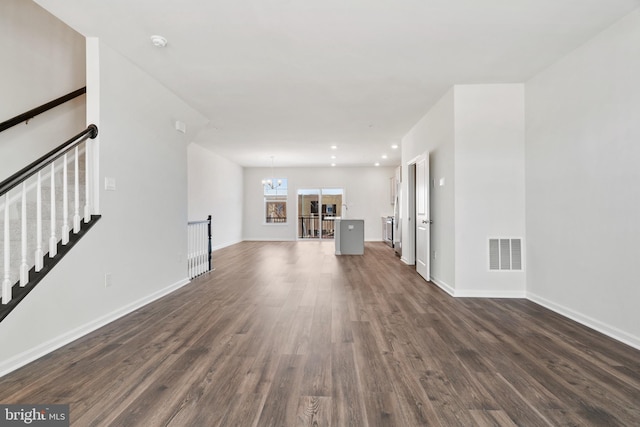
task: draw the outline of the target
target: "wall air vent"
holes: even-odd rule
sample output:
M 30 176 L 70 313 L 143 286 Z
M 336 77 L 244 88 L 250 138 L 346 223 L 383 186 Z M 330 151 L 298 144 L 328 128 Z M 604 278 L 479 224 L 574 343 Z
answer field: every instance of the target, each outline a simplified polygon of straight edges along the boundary
M 489 271 L 503 271 L 522 270 L 522 239 L 518 238 L 489 238 Z

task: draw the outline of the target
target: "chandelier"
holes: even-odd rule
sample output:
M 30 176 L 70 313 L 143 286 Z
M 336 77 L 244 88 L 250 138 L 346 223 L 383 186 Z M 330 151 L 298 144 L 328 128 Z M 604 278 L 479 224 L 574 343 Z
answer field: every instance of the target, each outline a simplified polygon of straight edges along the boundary
M 271 174 L 273 176 L 269 179 L 264 179 L 263 178 L 262 183 L 264 186 L 268 186 L 270 189 L 274 190 L 278 188 L 282 185 L 282 180 L 280 179 L 276 180 L 274 177 L 274 156 L 270 156 L 271 160 Z

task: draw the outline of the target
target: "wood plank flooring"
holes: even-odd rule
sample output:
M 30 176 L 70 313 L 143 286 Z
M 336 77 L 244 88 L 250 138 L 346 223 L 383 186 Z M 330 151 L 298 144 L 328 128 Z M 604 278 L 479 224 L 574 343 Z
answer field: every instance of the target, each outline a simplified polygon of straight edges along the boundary
M 640 426 L 640 352 L 523 299 L 455 299 L 420 278 L 412 267 L 404 265 L 383 243 L 367 243 L 364 256 L 333 256 L 333 242 L 245 242 L 214 252 L 216 270 L 200 278 L 171 295 L 149 305 L 17 371 L 0 379 L 0 403 L 70 403 L 72 426 L 554 426 Z

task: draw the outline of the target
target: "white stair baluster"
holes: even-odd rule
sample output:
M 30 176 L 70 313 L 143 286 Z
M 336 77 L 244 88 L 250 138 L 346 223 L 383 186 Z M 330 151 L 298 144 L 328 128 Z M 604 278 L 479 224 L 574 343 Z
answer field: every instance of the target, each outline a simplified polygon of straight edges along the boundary
M 206 222 L 202 224 L 202 237 L 203 263 L 202 270 L 205 274 L 208 270 L 208 264 L 207 257 L 208 253 L 207 246 L 208 248 L 207 233 L 207 224 Z
M 22 186 L 21 220 L 21 254 L 20 277 L 20 286 L 23 287 L 28 283 L 29 279 L 29 267 L 27 263 L 27 201 L 26 180 Z
M 192 253 L 193 261 L 193 277 L 197 277 L 198 273 L 198 229 L 197 224 L 192 227 L 193 231 Z
M 68 173 L 67 158 L 67 154 L 64 154 L 63 159 L 63 222 L 61 231 L 62 235 L 61 238 L 63 246 L 69 243 L 69 234 L 70 230 L 69 228 L 68 209 L 69 205 L 68 200 Z
M 202 224 L 198 224 L 198 275 L 202 274 Z
M 206 238 L 206 223 L 202 223 L 200 228 L 201 240 L 202 255 L 201 258 L 202 262 L 201 269 L 201 273 L 205 273 L 207 269 L 206 254 L 207 253 L 206 246 L 207 245 Z
M 9 194 L 8 191 L 5 195 L 4 216 L 4 279 L 2 283 L 2 304 L 8 304 L 12 298 L 12 293 L 11 289 L 12 287 L 10 279 L 10 248 L 9 205 Z
M 76 234 L 80 231 L 80 224 L 81 220 L 80 216 L 79 193 L 80 192 L 79 185 L 79 150 L 77 145 L 74 152 L 74 169 L 75 173 L 74 176 L 74 205 L 73 228 L 73 233 Z
M 42 270 L 43 266 L 43 262 L 44 254 L 42 246 L 42 242 L 43 238 L 42 233 L 42 195 L 41 176 L 41 172 L 37 172 L 36 197 L 36 240 L 35 263 L 35 271 L 38 272 Z
M 90 186 L 91 188 L 90 181 L 91 183 L 90 176 L 91 169 L 90 166 L 90 161 L 91 161 L 89 153 L 90 145 L 87 140 L 85 143 L 85 160 L 84 164 L 85 170 L 85 195 L 84 218 L 84 223 L 90 222 L 91 217 L 91 213 Z
M 202 245 L 201 246 L 202 241 L 201 224 L 196 225 L 197 239 L 197 273 L 195 274 L 200 275 L 202 272 L 202 253 L 201 249 Z
M 51 198 L 50 202 L 51 212 L 50 219 L 51 231 L 51 235 L 49 241 L 49 257 L 54 258 L 57 254 L 56 222 L 56 218 L 55 181 L 55 164 L 56 163 L 52 162 L 51 167 Z
M 189 226 L 188 250 L 189 268 L 189 277 L 191 278 L 195 277 L 194 276 L 193 245 L 194 232 L 193 231 L 193 226 Z
M 194 251 L 193 249 L 194 257 L 194 277 L 196 277 L 199 273 L 199 229 L 198 231 L 199 226 L 197 224 L 193 226 L 194 232 Z

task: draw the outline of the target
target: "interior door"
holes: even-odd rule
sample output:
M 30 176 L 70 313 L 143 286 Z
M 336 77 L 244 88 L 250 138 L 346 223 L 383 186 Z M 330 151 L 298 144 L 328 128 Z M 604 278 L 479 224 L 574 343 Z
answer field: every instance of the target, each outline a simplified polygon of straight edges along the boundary
M 429 155 L 427 151 L 416 159 L 415 189 L 416 227 L 416 270 L 425 280 L 430 281 L 430 226 L 431 222 L 429 212 Z

